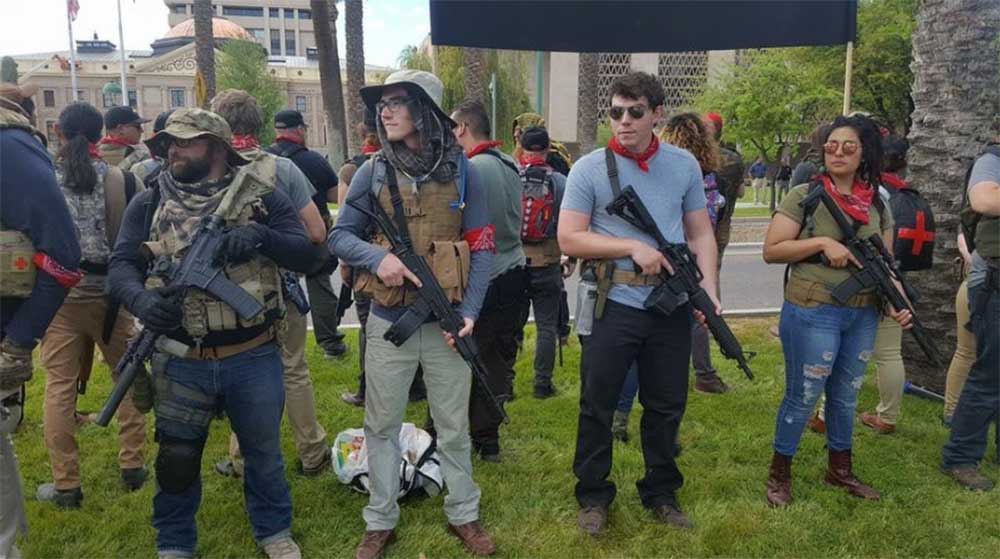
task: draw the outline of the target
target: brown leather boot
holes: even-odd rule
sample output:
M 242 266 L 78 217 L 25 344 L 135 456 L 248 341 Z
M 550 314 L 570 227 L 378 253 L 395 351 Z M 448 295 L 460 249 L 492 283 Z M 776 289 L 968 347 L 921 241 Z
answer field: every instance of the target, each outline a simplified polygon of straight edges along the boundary
M 469 552 L 477 556 L 488 556 L 493 555 L 496 551 L 496 547 L 489 535 L 477 520 L 460 525 L 448 524 L 447 528 L 450 533 L 458 538 Z
M 835 486 L 844 488 L 853 496 L 870 500 L 880 500 L 880 493 L 870 486 L 866 485 L 853 474 L 852 467 L 852 454 L 850 449 L 838 451 L 830 449 L 829 454 L 829 464 L 825 479 L 826 483 Z
M 792 501 L 791 486 L 791 469 L 792 457 L 783 455 L 774 451 L 769 472 L 769 477 L 766 484 L 766 497 L 770 506 L 775 507 L 782 507 L 790 505 Z
M 355 559 L 378 559 L 382 557 L 386 549 L 395 539 L 395 531 L 391 530 L 366 530 L 363 538 L 356 550 Z

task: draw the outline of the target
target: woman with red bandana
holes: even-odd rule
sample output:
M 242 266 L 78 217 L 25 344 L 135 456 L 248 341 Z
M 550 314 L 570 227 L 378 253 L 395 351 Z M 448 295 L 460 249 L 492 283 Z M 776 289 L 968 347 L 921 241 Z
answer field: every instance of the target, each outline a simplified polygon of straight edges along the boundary
M 857 396 L 867 365 L 872 356 L 879 317 L 877 296 L 870 290 L 859 292 L 844 305 L 838 304 L 831 295 L 833 289 L 850 276 L 852 269 L 861 265 L 841 242 L 844 236 L 824 204 L 819 205 L 808 220 L 801 203 L 814 186 L 800 184 L 785 197 L 773 218 L 764 241 L 763 256 L 766 262 L 791 264 L 780 322 L 780 335 L 786 363 L 786 393 L 777 414 L 774 450 L 765 496 L 771 506 L 786 506 L 791 503 L 791 463 L 807 421 L 820 395 L 826 392 L 826 428 L 829 464 L 824 481 L 862 499 L 879 500 L 879 492 L 858 479 L 853 473 L 851 448 Z M 892 215 L 877 198 L 882 166 L 882 145 L 878 131 L 867 117 L 838 117 L 825 134 L 823 143 L 825 171 L 814 185 L 834 201 L 839 211 L 856 227 L 859 238 L 881 233 L 887 246 L 892 247 Z M 889 315 L 905 329 L 911 319 L 909 312 L 886 308 Z

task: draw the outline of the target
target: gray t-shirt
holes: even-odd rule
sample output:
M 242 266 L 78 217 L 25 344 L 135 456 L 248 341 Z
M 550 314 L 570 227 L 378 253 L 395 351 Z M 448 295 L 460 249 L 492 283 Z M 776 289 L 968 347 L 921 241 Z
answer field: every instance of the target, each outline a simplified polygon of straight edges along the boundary
M 520 236 L 521 206 L 522 186 L 518 175 L 514 170 L 516 164 L 508 155 L 497 152 L 508 163 L 506 164 L 491 153 L 483 153 L 472 157 L 469 161 L 471 167 L 475 169 L 486 192 L 488 202 L 490 222 L 495 226 L 496 251 L 493 257 L 490 273 L 491 280 L 512 269 L 526 264 Z
M 984 182 L 989 182 L 1000 183 L 1000 158 L 993 154 L 987 153 L 979 158 L 975 163 L 972 170 L 967 187 L 970 191 L 973 185 Z M 977 251 L 972 252 L 972 264 L 968 279 L 968 286 L 971 287 L 982 284 L 986 278 L 988 268 L 988 264 L 984 258 L 979 255 Z
M 276 171 L 276 187 L 288 196 L 296 210 L 300 211 L 312 202 L 312 197 L 316 194 L 316 190 L 305 175 L 290 159 L 275 156 L 277 160 Z
M 648 161 L 649 172 L 640 171 L 637 162 L 615 155 L 621 187 L 632 186 L 648 208 L 666 240 L 672 243 L 685 243 L 685 236 L 682 218 L 685 213 L 696 211 L 706 211 L 706 200 L 701 170 L 697 160 L 686 150 L 661 142 L 657 153 Z M 654 239 L 617 216 L 609 215 L 605 208 L 613 199 L 603 147 L 583 157 L 572 168 L 568 177 L 561 209 L 591 215 L 590 230 L 599 234 L 621 238 L 633 238 L 655 247 Z M 615 284 L 608 295 L 611 300 L 635 308 L 641 309 L 652 288 Z M 617 269 L 632 270 L 636 267 L 630 257 L 617 260 Z

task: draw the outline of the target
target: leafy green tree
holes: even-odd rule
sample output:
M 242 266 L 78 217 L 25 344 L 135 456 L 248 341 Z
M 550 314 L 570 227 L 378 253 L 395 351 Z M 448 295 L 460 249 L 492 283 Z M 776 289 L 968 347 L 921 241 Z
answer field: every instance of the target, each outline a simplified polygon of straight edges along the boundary
M 17 84 L 18 80 L 18 66 L 15 60 L 9 56 L 4 56 L 0 61 L 0 82 Z
M 262 145 L 267 145 L 273 142 L 275 134 L 272 126 L 274 115 L 285 106 L 286 101 L 280 85 L 270 74 L 267 67 L 267 54 L 264 48 L 252 41 L 230 39 L 222 46 L 220 59 L 216 65 L 216 77 L 219 90 L 232 88 L 244 90 L 255 97 L 262 113 L 263 126 L 259 138 Z

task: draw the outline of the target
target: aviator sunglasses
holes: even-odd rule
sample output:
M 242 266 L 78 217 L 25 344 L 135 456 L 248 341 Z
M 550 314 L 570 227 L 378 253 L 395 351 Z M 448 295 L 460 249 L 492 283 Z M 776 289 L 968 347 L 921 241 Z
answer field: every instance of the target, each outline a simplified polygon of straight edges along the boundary
M 822 146 L 826 154 L 834 154 L 840 149 L 842 149 L 843 154 L 848 156 L 852 155 L 858 151 L 859 145 L 857 142 L 849 140 L 841 142 L 836 140 L 829 140 Z
M 620 106 L 613 106 L 609 109 L 608 113 L 611 119 L 618 121 L 623 117 L 626 110 L 633 119 L 641 119 L 645 114 L 648 109 L 642 105 L 633 105 L 627 108 Z

